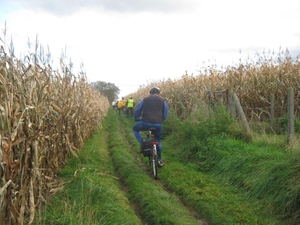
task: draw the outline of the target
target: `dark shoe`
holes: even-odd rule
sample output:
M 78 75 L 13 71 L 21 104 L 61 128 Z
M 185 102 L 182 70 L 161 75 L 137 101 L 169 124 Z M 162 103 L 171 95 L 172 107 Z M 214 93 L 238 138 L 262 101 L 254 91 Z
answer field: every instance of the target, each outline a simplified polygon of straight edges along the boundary
M 164 167 L 164 162 L 162 160 L 158 160 L 158 166 L 162 167 L 163 165 Z

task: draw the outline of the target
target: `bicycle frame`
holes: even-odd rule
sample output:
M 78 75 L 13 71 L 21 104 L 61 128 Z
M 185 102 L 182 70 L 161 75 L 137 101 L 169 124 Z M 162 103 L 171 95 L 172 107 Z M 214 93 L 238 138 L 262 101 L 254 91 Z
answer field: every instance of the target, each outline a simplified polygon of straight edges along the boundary
M 158 142 L 155 138 L 153 133 L 152 132 L 153 129 L 150 128 L 149 130 L 149 134 L 147 136 L 152 139 L 151 144 L 152 145 L 151 152 L 151 156 L 149 156 L 149 163 L 151 167 L 152 165 L 152 174 L 155 179 L 157 179 L 158 173 L 158 155 L 157 148 Z

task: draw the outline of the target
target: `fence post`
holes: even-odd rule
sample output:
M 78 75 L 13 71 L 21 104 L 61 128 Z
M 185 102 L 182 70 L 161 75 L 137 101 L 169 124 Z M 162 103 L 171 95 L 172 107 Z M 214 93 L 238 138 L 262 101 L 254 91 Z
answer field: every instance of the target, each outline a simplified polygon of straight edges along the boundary
M 274 120 L 275 122 L 274 114 L 275 102 L 275 98 L 274 94 L 271 94 L 270 99 L 270 104 L 271 102 L 270 109 L 270 125 L 273 130 L 274 128 Z
M 230 92 L 229 95 L 229 111 L 230 115 L 234 118 L 236 118 L 236 108 L 234 102 L 233 92 Z
M 210 89 L 207 93 L 208 98 L 209 102 L 209 106 L 212 106 L 211 93 Z
M 294 129 L 294 90 L 293 88 L 289 88 L 288 91 L 288 124 L 287 129 L 288 127 L 287 134 L 287 140 L 289 145 L 293 148 L 295 148 L 297 145 L 297 140 L 295 136 Z
M 233 93 L 233 97 L 235 104 L 239 117 L 243 123 L 246 129 L 247 133 L 251 135 L 252 133 L 252 132 L 248 123 L 245 115 L 241 106 L 238 98 L 236 94 L 237 93 Z

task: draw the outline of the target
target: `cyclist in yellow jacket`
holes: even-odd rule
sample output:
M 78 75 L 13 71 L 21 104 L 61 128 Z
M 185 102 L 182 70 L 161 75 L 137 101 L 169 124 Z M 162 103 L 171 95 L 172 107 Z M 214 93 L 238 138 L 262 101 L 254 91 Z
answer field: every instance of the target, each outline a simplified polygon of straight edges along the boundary
M 126 101 L 123 96 L 122 98 L 119 102 L 118 100 L 118 105 L 117 105 L 119 113 L 120 116 L 121 112 L 122 110 L 125 115 L 125 111 L 124 110 L 126 105 Z
M 133 109 L 135 105 L 135 103 L 132 97 L 129 97 L 131 98 L 127 100 L 127 105 L 126 116 L 132 116 L 133 114 Z

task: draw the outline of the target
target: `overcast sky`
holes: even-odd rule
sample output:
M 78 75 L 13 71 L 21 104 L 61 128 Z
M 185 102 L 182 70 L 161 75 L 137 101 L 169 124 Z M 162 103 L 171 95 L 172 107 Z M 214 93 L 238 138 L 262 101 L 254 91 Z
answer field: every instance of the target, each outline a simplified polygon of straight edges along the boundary
M 197 71 L 204 65 L 216 64 L 225 66 L 237 63 L 240 58 L 253 58 L 256 52 L 261 53 L 265 50 L 289 49 L 295 56 L 300 54 L 300 0 L 178 0 L 13 0 L 0 0 L 0 28 L 3 30 L 6 21 L 8 39 L 13 38 L 15 53 L 28 51 L 27 43 L 29 38 L 33 43 L 37 35 L 40 42 L 44 47 L 49 47 L 54 61 L 59 58 L 62 50 L 66 48 L 67 55 L 72 61 L 76 71 L 82 61 L 90 83 L 98 80 L 116 84 L 121 90 L 120 97 L 134 92 L 141 86 L 152 80 L 172 79 L 179 78 L 185 73 L 197 75 Z M 2 31 L 0 36 L 3 40 Z

